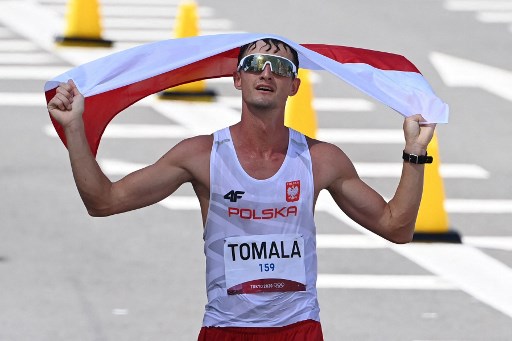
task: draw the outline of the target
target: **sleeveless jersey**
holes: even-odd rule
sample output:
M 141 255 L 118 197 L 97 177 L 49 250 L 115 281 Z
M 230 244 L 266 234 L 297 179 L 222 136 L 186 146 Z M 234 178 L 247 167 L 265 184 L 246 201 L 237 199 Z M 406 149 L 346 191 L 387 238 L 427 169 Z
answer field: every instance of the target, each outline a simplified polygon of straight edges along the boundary
M 238 160 L 229 128 L 215 132 L 210 161 L 210 203 L 204 233 L 204 250 L 206 258 L 206 283 L 208 303 L 205 308 L 203 326 L 229 327 L 280 327 L 308 319 L 319 321 L 319 308 L 316 289 L 317 269 L 316 244 L 316 230 L 313 213 L 314 189 L 311 157 L 305 136 L 289 128 L 289 142 L 286 156 L 280 168 L 272 177 L 262 180 L 255 179 L 246 173 Z

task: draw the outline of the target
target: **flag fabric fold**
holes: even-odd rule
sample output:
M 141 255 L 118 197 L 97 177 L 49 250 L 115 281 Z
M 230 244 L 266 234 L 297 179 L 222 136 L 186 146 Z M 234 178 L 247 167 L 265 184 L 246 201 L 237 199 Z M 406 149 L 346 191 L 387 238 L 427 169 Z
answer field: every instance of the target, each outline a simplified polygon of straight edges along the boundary
M 59 83 L 73 79 L 79 90 L 85 96 L 85 110 L 83 116 L 86 134 L 91 150 L 95 155 L 103 133 L 109 122 L 121 111 L 143 98 L 168 88 L 198 80 L 231 76 L 236 69 L 239 46 L 264 38 L 276 38 L 288 44 L 298 51 L 300 67 L 313 70 L 326 70 L 370 96 L 380 101 L 406 117 L 415 114 L 422 114 L 427 121 L 433 123 L 448 123 L 448 106 L 436 96 L 428 83 L 415 66 L 403 56 L 371 50 L 342 46 L 319 44 L 298 44 L 278 35 L 237 33 L 173 39 L 142 45 L 104 57 L 76 67 L 46 82 L 44 89 L 47 102 L 54 96 Z M 63 128 L 52 118 L 53 124 L 61 140 L 66 144 Z

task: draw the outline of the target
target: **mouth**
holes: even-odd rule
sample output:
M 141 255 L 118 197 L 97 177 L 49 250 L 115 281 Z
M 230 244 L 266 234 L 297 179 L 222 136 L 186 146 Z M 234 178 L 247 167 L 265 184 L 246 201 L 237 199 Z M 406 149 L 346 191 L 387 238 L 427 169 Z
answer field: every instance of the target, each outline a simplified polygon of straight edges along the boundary
M 266 92 L 274 92 L 274 89 L 272 87 L 265 85 L 258 85 L 256 88 L 256 90 Z

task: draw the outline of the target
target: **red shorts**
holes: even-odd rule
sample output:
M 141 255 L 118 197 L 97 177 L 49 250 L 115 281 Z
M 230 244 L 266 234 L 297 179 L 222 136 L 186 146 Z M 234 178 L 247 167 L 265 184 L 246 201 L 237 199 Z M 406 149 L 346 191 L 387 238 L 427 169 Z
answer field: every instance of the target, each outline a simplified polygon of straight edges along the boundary
M 282 327 L 202 327 L 197 341 L 323 341 L 323 336 L 320 322 L 312 320 L 306 320 Z

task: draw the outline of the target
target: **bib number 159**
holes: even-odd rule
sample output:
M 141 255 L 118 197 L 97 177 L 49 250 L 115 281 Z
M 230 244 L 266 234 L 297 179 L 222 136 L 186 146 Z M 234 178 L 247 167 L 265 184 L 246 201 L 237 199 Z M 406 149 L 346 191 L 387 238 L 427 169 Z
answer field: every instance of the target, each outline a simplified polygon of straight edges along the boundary
M 275 266 L 274 263 L 261 263 L 259 264 L 260 270 L 260 272 L 270 272 L 275 270 Z

